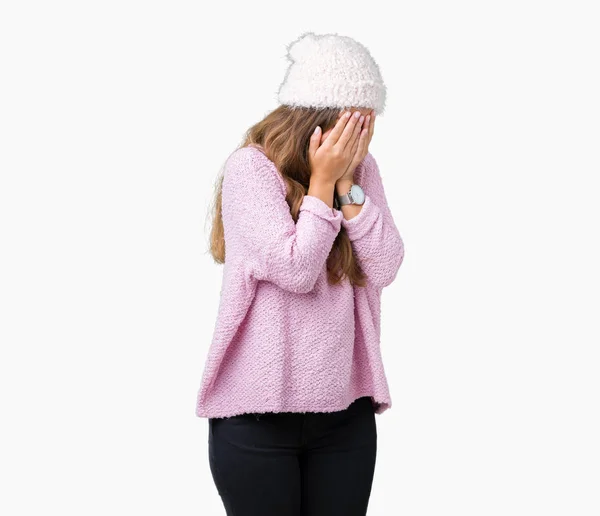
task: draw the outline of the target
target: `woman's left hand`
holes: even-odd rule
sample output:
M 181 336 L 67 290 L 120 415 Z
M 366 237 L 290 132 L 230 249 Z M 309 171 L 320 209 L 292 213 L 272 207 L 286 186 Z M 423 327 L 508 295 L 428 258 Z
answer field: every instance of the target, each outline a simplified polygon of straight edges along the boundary
M 364 159 L 368 152 L 368 148 L 373 136 L 375 119 L 376 115 L 373 109 L 370 114 L 365 117 L 361 133 L 354 146 L 354 156 L 345 174 L 338 179 L 338 183 L 349 182 L 353 181 L 355 170 L 359 163 Z

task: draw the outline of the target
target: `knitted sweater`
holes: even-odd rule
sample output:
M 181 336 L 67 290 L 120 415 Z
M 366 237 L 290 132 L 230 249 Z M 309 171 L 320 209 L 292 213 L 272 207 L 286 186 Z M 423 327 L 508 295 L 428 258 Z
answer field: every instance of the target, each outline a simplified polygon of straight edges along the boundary
M 365 192 L 365 201 L 358 215 L 346 220 L 342 212 L 330 207 L 318 197 L 305 195 L 295 224 L 286 201 L 286 184 L 273 162 L 257 147 L 249 146 L 234 150 L 226 160 L 222 188 L 222 212 L 226 252 L 217 318 L 197 396 L 196 413 L 197 417 L 224 417 L 253 412 L 327 412 L 343 410 L 358 397 L 371 396 L 376 414 L 381 414 L 392 405 L 380 350 L 380 303 L 382 290 L 394 280 L 404 257 L 404 245 L 387 203 L 377 163 L 369 152 L 358 166 L 353 177 Z M 367 276 L 367 287 L 355 287 L 346 279 L 336 285 L 328 284 L 326 260 L 341 226 L 345 227 L 352 244 L 353 252 Z

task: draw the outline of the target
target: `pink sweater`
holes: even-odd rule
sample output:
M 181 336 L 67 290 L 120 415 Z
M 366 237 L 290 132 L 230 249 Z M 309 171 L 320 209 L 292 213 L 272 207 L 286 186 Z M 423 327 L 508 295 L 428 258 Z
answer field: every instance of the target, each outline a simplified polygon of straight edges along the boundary
M 293 221 L 286 199 L 286 185 L 274 164 L 258 148 L 250 146 L 233 151 L 225 164 L 222 197 L 222 207 L 226 252 L 218 314 L 197 397 L 196 412 L 197 417 L 223 417 L 252 412 L 330 412 L 346 409 L 355 398 L 370 395 L 377 415 L 392 406 L 380 349 L 380 307 L 382 289 L 393 281 L 403 260 L 404 245 L 387 203 L 377 163 L 370 152 L 355 170 L 355 180 L 365 191 L 365 202 L 359 214 L 347 221 L 341 211 L 331 208 L 318 197 L 304 195 L 297 223 Z M 326 260 L 341 226 L 347 230 L 354 252 L 367 276 L 368 286 L 354 288 L 347 279 L 334 286 L 327 282 Z

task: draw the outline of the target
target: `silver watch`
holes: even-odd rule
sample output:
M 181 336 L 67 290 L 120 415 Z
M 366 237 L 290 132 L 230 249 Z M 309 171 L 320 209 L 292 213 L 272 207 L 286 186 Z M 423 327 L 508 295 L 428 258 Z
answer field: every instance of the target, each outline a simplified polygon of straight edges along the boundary
M 365 201 L 365 195 L 363 189 L 357 184 L 352 184 L 348 193 L 341 195 L 336 195 L 336 200 L 339 207 L 350 204 L 362 205 Z

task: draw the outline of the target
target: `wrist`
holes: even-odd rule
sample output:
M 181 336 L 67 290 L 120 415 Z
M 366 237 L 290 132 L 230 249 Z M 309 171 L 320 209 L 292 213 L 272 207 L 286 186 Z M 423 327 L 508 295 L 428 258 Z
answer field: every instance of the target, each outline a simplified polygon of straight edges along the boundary
M 349 178 L 345 177 L 347 178 L 342 178 L 337 181 L 335 185 L 336 192 L 338 195 L 342 195 L 348 193 L 354 181 L 353 177 Z
M 317 174 L 311 174 L 309 182 L 309 184 L 314 185 L 316 185 L 322 187 L 334 188 L 335 186 L 335 180 L 333 180 L 327 177 L 320 176 Z
M 326 179 L 320 179 L 317 177 L 313 177 L 311 176 L 308 189 L 307 191 L 307 195 L 320 198 L 324 202 L 331 208 L 335 207 L 334 206 L 334 192 L 335 186 L 334 182 L 330 181 Z

